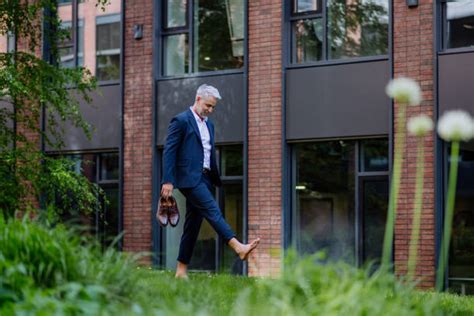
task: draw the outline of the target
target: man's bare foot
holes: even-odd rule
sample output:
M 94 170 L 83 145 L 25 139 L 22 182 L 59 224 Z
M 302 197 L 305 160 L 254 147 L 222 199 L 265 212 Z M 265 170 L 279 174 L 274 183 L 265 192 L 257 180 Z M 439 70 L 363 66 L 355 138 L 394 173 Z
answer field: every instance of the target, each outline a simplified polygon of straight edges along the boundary
M 176 273 L 175 276 L 176 279 L 189 280 L 189 276 L 186 274 L 180 273 Z
M 258 245 L 260 241 L 260 238 L 257 238 L 250 243 L 248 244 L 243 244 L 238 248 L 241 248 L 237 252 L 241 260 L 247 260 L 250 254 Z
M 187 272 L 187 265 L 178 261 L 177 260 L 177 265 L 175 277 L 176 278 L 187 280 L 189 279 Z

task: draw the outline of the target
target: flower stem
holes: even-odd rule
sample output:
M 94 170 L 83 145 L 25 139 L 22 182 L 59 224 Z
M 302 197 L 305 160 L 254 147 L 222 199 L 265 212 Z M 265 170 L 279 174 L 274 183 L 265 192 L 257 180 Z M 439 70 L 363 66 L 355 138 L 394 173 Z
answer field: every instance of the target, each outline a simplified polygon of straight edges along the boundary
M 418 142 L 417 160 L 416 183 L 413 213 L 412 228 L 412 232 L 410 242 L 408 265 L 408 271 L 407 275 L 409 280 L 414 280 L 416 267 L 418 246 L 419 240 L 421 218 L 422 208 L 423 186 L 424 182 L 424 137 L 418 137 Z
M 392 257 L 394 225 L 396 214 L 401 175 L 401 168 L 403 160 L 403 155 L 405 138 L 406 112 L 406 105 L 401 104 L 399 110 L 394 149 L 394 158 L 390 192 L 387 219 L 384 237 L 383 253 L 382 258 L 382 267 L 388 269 Z
M 447 197 L 447 201 L 445 210 L 444 225 L 438 268 L 436 287 L 438 291 L 443 289 L 445 270 L 448 259 L 448 254 L 450 243 L 451 234 L 454 209 L 457 180 L 458 166 L 460 143 L 459 141 L 453 141 L 451 146 L 450 163 Z

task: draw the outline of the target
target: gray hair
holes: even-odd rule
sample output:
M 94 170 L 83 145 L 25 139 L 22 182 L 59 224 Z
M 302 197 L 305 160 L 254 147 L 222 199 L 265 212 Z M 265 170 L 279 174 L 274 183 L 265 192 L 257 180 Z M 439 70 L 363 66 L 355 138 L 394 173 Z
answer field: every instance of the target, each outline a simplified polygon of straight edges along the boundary
M 214 87 L 206 84 L 201 84 L 203 85 L 199 86 L 197 90 L 196 97 L 200 96 L 201 97 L 207 98 L 209 97 L 213 97 L 219 100 L 222 99 L 220 94 L 218 90 Z

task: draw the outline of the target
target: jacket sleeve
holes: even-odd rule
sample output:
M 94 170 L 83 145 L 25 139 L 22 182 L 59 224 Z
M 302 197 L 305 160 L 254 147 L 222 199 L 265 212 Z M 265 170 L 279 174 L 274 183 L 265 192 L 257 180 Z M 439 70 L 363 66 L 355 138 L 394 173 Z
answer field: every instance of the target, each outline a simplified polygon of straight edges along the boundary
M 177 151 L 178 151 L 180 145 L 181 145 L 184 133 L 184 124 L 176 117 L 172 119 L 168 128 L 168 133 L 164 148 L 163 157 L 163 171 L 162 184 L 167 183 L 171 183 L 176 187 L 175 176 Z

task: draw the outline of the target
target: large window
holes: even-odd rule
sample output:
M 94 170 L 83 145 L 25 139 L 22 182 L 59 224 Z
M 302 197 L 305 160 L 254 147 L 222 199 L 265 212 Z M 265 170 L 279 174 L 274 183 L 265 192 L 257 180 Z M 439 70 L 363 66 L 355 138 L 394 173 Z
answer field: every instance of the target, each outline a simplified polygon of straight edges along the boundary
M 192 73 L 243 68 L 244 56 L 244 0 L 163 0 L 162 44 L 162 76 L 182 75 Z
M 388 0 L 357 0 L 353 1 L 341 0 L 308 0 L 302 1 L 292 0 L 290 19 L 291 27 L 291 62 L 295 64 L 359 57 L 384 55 L 388 54 L 388 29 L 389 17 L 388 12 L 389 4 Z
M 111 15 L 109 16 L 103 16 L 97 17 L 96 23 L 97 45 L 97 52 L 96 50 L 97 58 L 96 63 L 97 67 L 96 72 L 97 79 L 102 81 L 115 80 L 120 80 L 120 74 L 120 15 Z
M 93 234 L 95 234 L 100 243 L 105 247 L 109 246 L 118 235 L 120 231 L 119 222 L 119 165 L 118 153 L 89 153 L 70 155 L 65 155 L 70 159 L 75 161 L 76 172 L 81 173 L 88 178 L 90 182 L 97 183 L 104 191 L 106 200 L 102 200 L 102 212 L 96 212 L 87 219 L 87 223 L 91 228 Z
M 444 16 L 444 48 L 453 48 L 470 47 L 474 46 L 474 0 L 459 0 L 449 1 L 443 2 L 444 6 L 442 11 Z
M 359 141 L 348 141 L 344 140 L 296 144 L 293 148 L 293 197 L 292 236 L 293 246 L 302 254 L 309 254 L 325 250 L 328 260 L 344 260 L 350 263 L 359 264 L 369 261 L 378 261 L 381 256 L 388 201 L 388 142 L 384 138 Z
M 461 143 L 461 148 L 458 171 L 458 179 L 455 204 L 452 233 L 452 239 L 449 256 L 448 280 L 450 289 L 463 294 L 474 294 L 474 197 L 474 142 L 468 143 Z
M 226 220 L 237 235 L 237 239 L 242 240 L 243 236 L 243 180 L 242 145 L 234 145 L 230 146 L 224 146 L 219 149 L 221 178 L 224 185 L 215 192 L 217 200 Z M 243 266 L 242 262 L 229 247 L 218 236 L 205 219 L 202 224 L 200 232 L 189 267 L 191 270 L 202 271 L 220 272 L 236 274 L 242 274 L 243 270 Z M 182 218 L 177 228 L 165 228 L 164 234 L 165 238 L 164 265 L 166 269 L 175 269 L 184 222 L 184 218 L 186 211 L 186 201 L 184 196 L 176 189 L 173 194 L 177 199 Z
M 67 36 L 58 43 L 60 64 L 64 67 L 84 67 L 90 70 L 91 73 L 97 77 L 98 81 L 118 81 L 120 76 L 121 34 L 120 20 L 121 0 L 110 0 L 103 8 L 90 1 L 65 1 L 58 1 L 59 6 L 57 14 L 61 22 L 61 28 L 66 31 Z
M 82 67 L 84 62 L 83 63 L 84 51 L 84 24 L 83 20 L 77 20 L 77 32 L 73 33 L 72 28 L 72 21 L 62 21 L 60 28 L 66 32 L 65 37 L 61 41 L 58 46 L 59 55 L 60 59 L 60 63 L 63 67 L 67 68 Z M 75 53 L 75 49 L 76 45 L 77 42 L 77 54 Z M 73 37 L 77 35 L 77 39 Z

